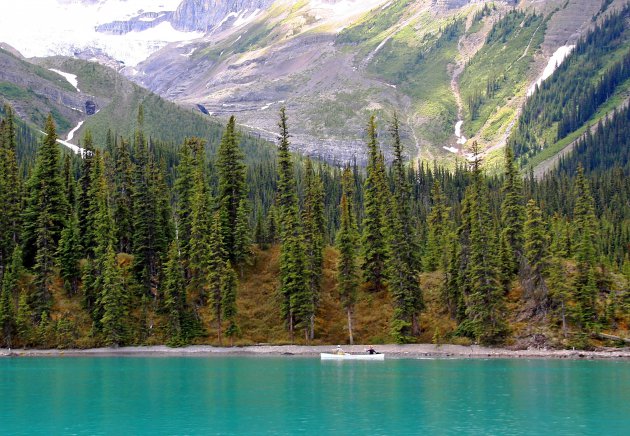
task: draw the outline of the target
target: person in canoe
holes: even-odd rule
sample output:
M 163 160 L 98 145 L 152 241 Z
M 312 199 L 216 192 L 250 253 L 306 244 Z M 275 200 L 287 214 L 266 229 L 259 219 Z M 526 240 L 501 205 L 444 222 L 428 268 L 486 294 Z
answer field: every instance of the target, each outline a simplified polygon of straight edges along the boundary
M 368 354 L 372 355 L 375 354 L 379 354 L 372 345 L 369 345 L 365 350 Z
M 342 349 L 340 345 L 337 345 L 336 349 L 333 352 L 333 354 L 342 355 L 346 354 L 345 353 Z

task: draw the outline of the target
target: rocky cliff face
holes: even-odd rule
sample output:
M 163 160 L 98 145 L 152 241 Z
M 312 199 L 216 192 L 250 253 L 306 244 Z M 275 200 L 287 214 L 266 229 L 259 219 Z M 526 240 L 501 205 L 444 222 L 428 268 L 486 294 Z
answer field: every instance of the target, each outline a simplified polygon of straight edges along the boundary
M 150 12 L 143 12 L 136 16 L 125 21 L 115 21 L 99 25 L 96 29 L 98 32 L 117 35 L 122 35 L 133 31 L 140 32 L 154 27 L 163 22 L 170 22 L 175 29 L 188 32 L 193 31 L 207 32 L 221 24 L 230 22 L 246 16 L 251 16 L 254 12 L 268 8 L 275 0 L 183 0 L 176 11 Z M 338 0 L 326 0 L 325 3 L 333 3 Z
M 118 35 L 122 35 L 133 31 L 140 32 L 151 28 L 165 21 L 170 21 L 173 16 L 173 12 L 163 12 L 159 13 L 153 12 L 145 12 L 127 21 L 116 21 L 100 25 L 96 27 L 97 32 Z
M 251 13 L 258 9 L 263 10 L 270 6 L 274 0 L 184 0 L 172 16 L 172 24 L 176 29 L 184 31 L 201 31 L 206 32 L 219 24 L 227 18 L 236 17 L 247 12 Z

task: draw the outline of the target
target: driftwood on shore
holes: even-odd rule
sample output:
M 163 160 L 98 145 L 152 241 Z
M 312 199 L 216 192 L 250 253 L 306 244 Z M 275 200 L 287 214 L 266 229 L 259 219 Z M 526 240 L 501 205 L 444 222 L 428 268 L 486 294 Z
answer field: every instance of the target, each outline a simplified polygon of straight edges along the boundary
M 601 333 L 593 333 L 593 336 L 598 337 L 596 338 L 602 339 L 613 340 L 623 342 L 627 344 L 630 344 L 630 338 L 625 338 L 617 336 Z

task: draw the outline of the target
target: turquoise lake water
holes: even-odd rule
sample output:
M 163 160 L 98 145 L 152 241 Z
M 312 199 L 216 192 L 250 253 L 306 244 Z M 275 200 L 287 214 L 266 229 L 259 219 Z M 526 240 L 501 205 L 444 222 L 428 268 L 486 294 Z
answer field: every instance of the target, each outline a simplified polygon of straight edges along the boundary
M 0 358 L 0 434 L 102 434 L 125 435 L 188 434 L 323 434 L 414 435 L 418 434 L 535 435 L 630 435 L 630 361 L 496 360 L 387 360 L 383 362 L 321 362 L 317 359 L 298 357 L 251 358 L 247 357 L 121 357 L 79 358 L 62 357 L 58 358 Z

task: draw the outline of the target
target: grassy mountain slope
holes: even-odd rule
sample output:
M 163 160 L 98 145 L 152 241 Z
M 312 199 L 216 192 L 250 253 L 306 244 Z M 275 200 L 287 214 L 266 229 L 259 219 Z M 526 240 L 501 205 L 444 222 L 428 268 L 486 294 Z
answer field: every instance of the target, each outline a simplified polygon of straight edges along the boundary
M 494 129 L 492 123 L 486 125 L 490 119 L 494 121 L 510 100 L 516 96 L 523 96 L 529 83 L 528 74 L 531 68 L 534 54 L 539 48 L 544 38 L 545 20 L 542 16 L 530 15 L 515 11 L 510 13 L 495 25 L 486 38 L 485 44 L 467 64 L 459 82 L 464 102 L 465 117 L 464 130 L 467 136 L 472 136 L 481 131 L 481 135 L 491 137 L 490 133 L 481 130 Z
M 20 158 L 29 162 L 34 153 L 41 130 L 48 113 L 52 113 L 61 139 L 80 122 L 84 122 L 79 131 L 75 133 L 72 142 L 76 144 L 87 130 L 92 131 L 96 146 L 104 146 L 108 130 L 118 136 L 130 138 L 137 127 L 137 112 L 142 104 L 145 116 L 144 130 L 147 135 L 168 144 L 180 144 L 185 137 L 198 136 L 207 139 L 210 152 L 217 146 L 224 128 L 217 120 L 190 109 L 184 109 L 176 104 L 168 101 L 135 84 L 113 70 L 95 63 L 74 59 L 59 57 L 26 60 L 0 48 L 0 103 L 8 103 L 13 107 L 20 121 L 19 128 L 23 130 L 21 143 Z M 242 143 L 249 160 L 257 160 L 263 153 L 267 155 L 272 150 L 268 143 L 245 134 Z M 48 69 L 55 69 L 77 76 L 77 89 L 66 78 Z M 88 100 L 96 102 L 97 114 L 87 116 L 85 104 Z
M 108 128 L 114 133 L 129 138 L 136 128 L 136 119 L 139 108 L 142 104 L 145 115 L 144 129 L 147 135 L 157 137 L 166 142 L 179 143 L 187 136 L 199 136 L 214 140 L 220 135 L 221 127 L 218 123 L 200 114 L 180 108 L 175 104 L 167 101 L 133 83 L 113 70 L 97 64 L 75 59 L 57 57 L 38 60 L 43 65 L 77 75 L 80 89 L 84 89 L 90 93 L 101 98 L 105 102 L 95 115 L 87 117 L 84 124 L 79 131 L 79 135 L 89 129 L 93 132 L 97 144 L 104 144 Z
M 0 49 L 0 101 L 11 104 L 20 117 L 35 126 L 43 126 L 46 116 L 51 112 L 61 131 L 69 130 L 81 117 L 80 109 L 84 106 L 84 102 L 91 97 L 77 91 L 65 78 L 41 66 L 35 65 L 4 49 Z

